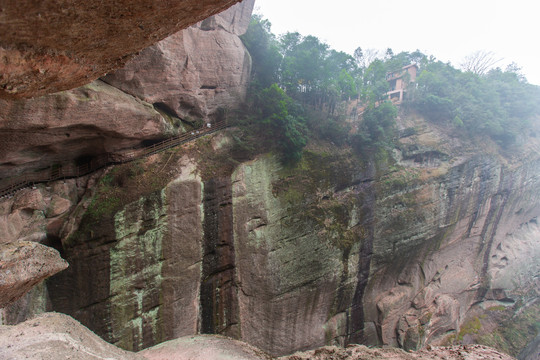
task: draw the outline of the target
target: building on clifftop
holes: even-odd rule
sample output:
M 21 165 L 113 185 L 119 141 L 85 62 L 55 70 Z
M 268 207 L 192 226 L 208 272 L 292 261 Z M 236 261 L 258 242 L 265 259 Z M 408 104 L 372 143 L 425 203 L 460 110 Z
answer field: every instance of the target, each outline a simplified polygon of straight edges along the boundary
M 417 74 L 418 68 L 417 64 L 410 64 L 397 71 L 386 73 L 386 79 L 389 83 L 390 89 L 386 94 L 390 100 L 400 103 L 404 100 L 404 94 L 409 83 L 415 82 Z

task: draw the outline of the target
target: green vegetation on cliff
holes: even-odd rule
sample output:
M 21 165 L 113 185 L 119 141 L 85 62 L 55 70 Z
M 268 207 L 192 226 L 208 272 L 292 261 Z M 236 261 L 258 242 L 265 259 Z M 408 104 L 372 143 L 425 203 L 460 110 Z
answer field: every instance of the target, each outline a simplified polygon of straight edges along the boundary
M 515 66 L 510 66 L 504 71 L 500 69 L 493 69 L 484 76 L 470 72 L 463 72 L 454 68 L 450 65 L 431 59 L 422 64 L 421 71 L 417 80 L 417 88 L 412 91 L 410 105 L 430 120 L 451 124 L 457 127 L 462 127 L 471 133 L 488 135 L 503 145 L 510 145 L 516 142 L 517 137 L 529 128 L 532 122 L 538 119 L 540 112 L 540 88 L 527 83 Z
M 285 161 L 298 160 L 307 138 L 320 137 L 341 145 L 350 145 L 360 153 L 377 150 L 391 144 L 396 135 L 394 124 L 397 114 L 395 106 L 389 102 L 384 102 L 389 86 L 386 76 L 390 72 L 395 72 L 412 63 L 417 64 L 419 68 L 415 86 L 409 85 L 403 108 L 418 112 L 428 120 L 455 129 L 460 136 L 489 136 L 503 146 L 519 145 L 521 135 L 530 135 L 532 123 L 540 119 L 540 88 L 527 83 L 514 64 L 503 70 L 497 68 L 485 73 L 458 70 L 418 51 L 394 54 L 389 48 L 384 55 L 372 57 L 358 48 L 353 56 L 334 50 L 314 36 L 304 36 L 296 32 L 276 36 L 271 31 L 271 24 L 259 15 L 254 15 L 247 32 L 242 38 L 253 59 L 253 76 L 247 108 L 252 124 L 264 124 L 256 130 L 279 140 L 271 148 L 282 154 Z M 344 100 L 358 102 L 361 112 L 362 125 L 355 131 L 351 131 L 351 124 L 344 119 L 352 114 L 346 110 Z M 410 83 L 410 78 L 406 74 L 403 81 Z

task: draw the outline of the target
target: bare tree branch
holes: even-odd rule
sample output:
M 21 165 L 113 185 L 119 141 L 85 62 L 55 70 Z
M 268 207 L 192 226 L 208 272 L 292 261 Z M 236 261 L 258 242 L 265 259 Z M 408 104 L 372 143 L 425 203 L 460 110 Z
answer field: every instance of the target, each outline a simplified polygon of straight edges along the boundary
M 479 50 L 467 56 L 460 65 L 462 70 L 467 72 L 471 72 L 478 75 L 483 75 L 492 68 L 498 63 L 503 60 L 502 58 L 498 59 L 494 56 L 496 55 L 492 52 L 488 52 L 483 50 Z

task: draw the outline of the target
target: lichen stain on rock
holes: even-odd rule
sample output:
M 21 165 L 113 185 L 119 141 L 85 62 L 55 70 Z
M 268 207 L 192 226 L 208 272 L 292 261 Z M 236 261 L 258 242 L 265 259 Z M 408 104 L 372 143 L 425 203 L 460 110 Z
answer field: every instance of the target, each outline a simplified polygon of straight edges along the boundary
M 220 334 L 237 338 L 241 336 L 238 315 L 238 290 L 236 282 L 236 269 L 233 233 L 232 188 L 230 178 L 208 180 L 204 186 L 204 215 L 203 226 L 204 232 L 201 287 L 200 301 L 201 305 L 201 319 L 200 332 L 204 334 Z
M 160 302 L 160 290 L 162 282 L 162 262 L 163 258 L 162 249 L 163 238 L 167 228 L 167 223 L 164 192 L 162 192 L 128 205 L 114 216 L 116 239 L 115 244 L 110 250 L 110 294 L 112 335 L 113 343 L 122 348 L 135 351 L 145 348 L 161 340 L 158 314 Z
M 362 186 L 343 188 L 335 195 L 332 191 L 341 186 L 342 177 L 334 176 L 335 166 L 346 159 L 346 155 L 327 158 L 333 160 L 321 161 L 317 153 L 312 153 L 293 169 L 283 169 L 274 157 L 264 156 L 254 161 L 242 164 L 233 175 L 233 204 L 235 223 L 235 245 L 237 257 L 237 272 L 241 289 L 239 301 L 243 339 L 273 354 L 283 354 L 299 348 L 305 348 L 326 342 L 329 334 L 335 334 L 331 340 L 344 342 L 344 338 L 351 330 L 340 321 L 331 320 L 337 315 L 346 311 L 350 305 L 358 280 L 359 254 L 367 236 L 370 220 Z M 300 196 L 290 196 L 297 191 Z M 319 176 L 309 176 L 315 172 Z

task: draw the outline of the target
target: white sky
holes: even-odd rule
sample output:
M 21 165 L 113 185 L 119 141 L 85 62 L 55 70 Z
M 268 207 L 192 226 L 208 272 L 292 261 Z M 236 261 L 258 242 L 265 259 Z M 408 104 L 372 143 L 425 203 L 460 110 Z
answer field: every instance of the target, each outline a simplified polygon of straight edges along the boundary
M 466 56 L 478 50 L 493 52 L 497 58 L 503 60 L 496 65 L 504 69 L 511 62 L 516 62 L 530 83 L 540 85 L 540 1 L 536 0 L 388 0 L 256 0 L 255 12 L 261 14 L 272 23 L 272 32 L 279 35 L 288 31 L 297 31 L 304 35 L 314 35 L 335 49 L 351 54 L 359 45 L 363 49 L 373 48 L 383 50 L 389 47 L 395 52 L 419 50 L 444 62 L 450 61 L 457 68 Z

